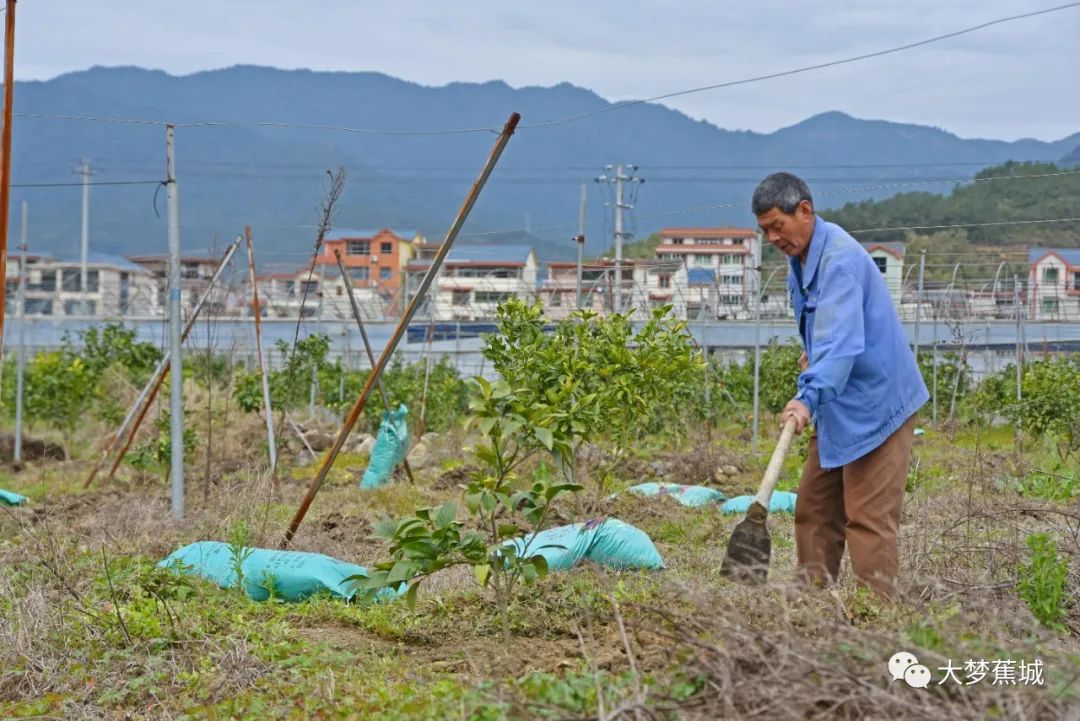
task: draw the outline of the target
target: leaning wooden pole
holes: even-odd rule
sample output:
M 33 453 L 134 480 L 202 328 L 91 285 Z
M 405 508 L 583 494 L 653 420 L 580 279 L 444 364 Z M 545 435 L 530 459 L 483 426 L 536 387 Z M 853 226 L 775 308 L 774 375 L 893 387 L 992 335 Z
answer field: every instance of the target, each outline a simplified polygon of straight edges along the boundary
M 374 370 L 376 363 L 372 348 L 363 323 L 351 279 L 344 264 L 340 250 L 335 249 L 334 253 L 349 299 L 352 311 L 360 332 L 371 368 Z M 378 378 L 377 384 L 384 406 L 389 413 L 392 409 L 381 378 Z M 402 462 L 410 483 L 415 483 L 414 475 L 406 457 Z
M 108 479 L 113 478 L 118 467 L 134 439 L 136 433 L 158 393 L 166 375 L 170 369 L 170 355 L 167 353 L 159 362 L 150 379 L 129 411 L 123 423 L 113 435 L 102 456 L 92 469 L 84 484 L 84 488 L 89 487 L 109 456 L 121 443 L 121 439 L 125 438 L 121 449 L 110 469 Z M 181 339 L 186 340 L 204 306 L 208 301 L 217 282 L 238 248 L 242 238 L 238 236 L 226 251 L 203 293 L 192 310 L 190 316 L 182 330 Z M 130 433 L 124 438 L 129 425 L 132 423 Z
M 8 246 L 8 232 L 10 209 L 10 180 L 12 133 L 13 93 L 14 80 L 13 75 L 15 30 L 16 0 L 7 0 L 5 21 L 3 126 L 0 132 L 0 207 L 0 358 L 2 358 L 5 314 L 6 285 Z
M 376 382 L 392 357 L 416 311 L 426 294 L 494 168 L 520 120 L 519 113 L 512 113 L 500 134 L 477 179 L 470 190 L 436 255 L 426 273 L 416 294 L 407 306 L 378 362 L 373 369 L 358 398 L 349 412 L 330 451 L 321 464 L 291 522 L 282 543 L 282 547 L 288 546 L 319 490 L 328 472 L 363 410 Z
M 256 347 L 266 419 L 271 476 L 276 482 L 277 458 L 272 411 L 267 369 L 261 343 L 261 310 L 258 296 L 254 257 L 253 239 L 251 226 L 245 226 L 245 238 L 248 257 L 249 277 L 252 289 L 252 304 L 256 342 Z

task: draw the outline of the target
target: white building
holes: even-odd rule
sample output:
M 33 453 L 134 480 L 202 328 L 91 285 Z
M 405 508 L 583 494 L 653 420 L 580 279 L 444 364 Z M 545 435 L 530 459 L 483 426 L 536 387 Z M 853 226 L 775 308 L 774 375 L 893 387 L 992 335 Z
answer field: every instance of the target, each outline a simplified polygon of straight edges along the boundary
M 157 282 L 150 271 L 122 257 L 92 252 L 88 254 L 85 293 L 82 287 L 82 260 L 59 260 L 50 256 L 41 255 L 27 256 L 27 281 L 25 292 L 24 308 L 27 316 L 59 316 L 97 318 L 154 317 L 162 315 L 162 307 L 159 302 Z M 14 296 L 18 285 L 19 269 L 18 255 L 9 258 L 7 268 L 8 301 L 13 316 L 17 312 L 14 306 Z
M 535 252 L 530 246 L 506 244 L 494 245 L 471 245 L 463 244 L 452 247 L 428 295 L 429 310 L 422 311 L 416 318 L 421 319 L 431 312 L 435 320 L 477 320 L 494 318 L 497 305 L 515 296 L 525 302 L 532 302 L 536 299 L 538 265 Z M 405 294 L 410 298 L 414 295 L 430 264 L 430 260 L 421 253 L 407 264 L 405 278 Z
M 680 261 L 661 261 L 650 259 L 623 259 L 622 264 L 622 278 L 621 299 L 623 312 L 633 312 L 636 319 L 646 318 L 653 308 L 670 304 L 676 317 L 685 318 L 687 295 L 686 269 Z M 539 291 L 546 315 L 553 320 L 565 319 L 577 306 L 577 267 L 575 262 L 550 262 L 548 266 L 548 274 Z M 582 308 L 601 314 L 612 313 L 616 305 L 614 259 L 602 258 L 582 265 Z
M 1029 317 L 1033 320 L 1080 320 L 1080 249 L 1032 247 L 1028 253 L 1029 273 L 1027 295 L 1028 306 L 1030 310 Z
M 708 319 L 734 319 L 746 317 L 754 289 L 757 269 L 761 262 L 761 238 L 755 230 L 744 228 L 718 227 L 714 228 L 665 228 L 660 233 L 662 242 L 655 250 L 657 261 L 678 261 L 686 269 L 689 315 L 697 318 L 703 308 Z M 697 294 L 697 298 L 688 297 Z
M 564 320 L 577 308 L 577 263 L 572 261 L 554 261 L 547 264 L 548 274 L 539 290 L 540 296 L 546 316 L 553 320 Z M 606 312 L 608 295 L 606 281 L 611 269 L 610 264 L 591 262 L 582 264 L 581 307 L 599 313 Z
M 210 282 L 219 265 L 220 259 L 207 256 L 182 256 L 180 269 L 182 297 L 185 313 L 191 311 L 210 286 Z M 150 273 L 156 281 L 158 304 L 163 308 L 167 307 L 168 302 L 167 298 L 169 270 L 169 255 L 143 255 L 141 256 L 129 256 L 127 260 Z M 203 311 L 215 315 L 228 314 L 230 301 L 226 284 L 218 284 L 210 294 Z
M 863 242 L 861 244 L 871 257 L 883 276 L 894 304 L 899 308 L 903 293 L 903 271 L 905 255 L 905 245 L 901 242 Z

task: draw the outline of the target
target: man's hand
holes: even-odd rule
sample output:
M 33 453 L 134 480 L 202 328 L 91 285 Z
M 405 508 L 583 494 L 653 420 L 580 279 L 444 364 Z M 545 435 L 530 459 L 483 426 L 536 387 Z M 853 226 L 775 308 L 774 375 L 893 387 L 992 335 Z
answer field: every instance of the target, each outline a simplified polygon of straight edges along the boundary
M 787 424 L 788 420 L 792 418 L 796 421 L 795 431 L 796 435 L 800 435 L 811 422 L 810 412 L 808 408 L 805 404 L 798 400 L 793 399 L 787 403 L 781 414 L 781 427 Z
M 798 362 L 800 370 L 806 371 L 809 365 L 809 362 L 807 354 L 804 350 L 800 356 Z

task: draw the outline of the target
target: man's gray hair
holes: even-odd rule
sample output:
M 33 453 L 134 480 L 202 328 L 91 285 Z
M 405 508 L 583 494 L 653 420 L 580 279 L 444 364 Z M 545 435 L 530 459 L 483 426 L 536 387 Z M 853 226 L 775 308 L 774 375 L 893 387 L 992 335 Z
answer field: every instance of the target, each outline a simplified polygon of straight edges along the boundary
M 813 205 L 813 199 L 808 185 L 798 176 L 785 172 L 779 172 L 770 175 L 763 179 L 754 192 L 752 200 L 752 211 L 757 216 L 767 213 L 773 208 L 777 208 L 788 215 L 793 214 L 803 199 Z

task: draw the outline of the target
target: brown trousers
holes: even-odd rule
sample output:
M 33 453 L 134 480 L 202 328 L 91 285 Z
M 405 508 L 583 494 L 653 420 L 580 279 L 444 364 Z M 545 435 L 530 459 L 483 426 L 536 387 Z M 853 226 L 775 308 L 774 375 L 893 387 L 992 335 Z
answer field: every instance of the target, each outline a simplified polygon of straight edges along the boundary
M 880 446 L 864 456 L 840 468 L 824 470 L 820 467 L 816 434 L 810 438 L 808 456 L 798 490 L 795 517 L 795 534 L 797 557 L 797 574 L 804 581 L 820 584 L 837 579 L 846 541 L 854 574 L 860 583 L 866 584 L 883 596 L 893 597 L 898 573 L 898 535 L 902 505 L 910 462 L 915 420 L 913 416 Z

